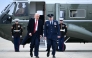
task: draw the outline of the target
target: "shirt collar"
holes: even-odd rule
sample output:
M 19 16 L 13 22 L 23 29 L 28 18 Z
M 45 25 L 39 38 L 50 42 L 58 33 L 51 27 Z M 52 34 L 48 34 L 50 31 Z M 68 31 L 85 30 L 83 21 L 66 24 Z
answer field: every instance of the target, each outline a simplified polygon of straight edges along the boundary
M 36 23 L 36 18 L 35 21 Z M 38 20 L 37 19 L 37 21 L 38 21 Z

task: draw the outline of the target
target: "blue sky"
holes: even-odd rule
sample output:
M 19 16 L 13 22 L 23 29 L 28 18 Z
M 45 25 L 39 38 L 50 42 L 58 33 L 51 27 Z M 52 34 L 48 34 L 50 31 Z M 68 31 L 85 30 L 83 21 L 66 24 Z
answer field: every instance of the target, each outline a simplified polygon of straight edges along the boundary
M 0 0 L 0 15 L 1 13 L 1 12 L 7 5 L 13 1 L 14 0 Z

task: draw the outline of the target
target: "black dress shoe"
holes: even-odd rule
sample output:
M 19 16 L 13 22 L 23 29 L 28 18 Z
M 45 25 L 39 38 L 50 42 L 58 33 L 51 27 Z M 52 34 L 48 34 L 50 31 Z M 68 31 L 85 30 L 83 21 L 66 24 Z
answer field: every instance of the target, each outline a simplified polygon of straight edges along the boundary
M 39 58 L 39 56 L 36 56 L 36 58 Z
M 54 54 L 53 57 L 54 58 L 56 58 Z
M 47 54 L 47 57 L 49 57 L 49 51 Z
M 45 50 L 48 51 L 48 49 Z
M 14 51 L 17 52 L 21 52 L 19 51 Z
M 30 53 L 30 56 L 33 57 L 33 53 Z

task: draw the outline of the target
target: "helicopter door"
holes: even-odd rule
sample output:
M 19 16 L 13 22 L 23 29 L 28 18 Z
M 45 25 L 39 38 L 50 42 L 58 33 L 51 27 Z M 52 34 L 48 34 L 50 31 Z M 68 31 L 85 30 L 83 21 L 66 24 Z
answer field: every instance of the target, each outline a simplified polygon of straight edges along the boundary
M 58 3 L 54 4 L 56 5 L 56 20 L 59 21 L 59 18 L 64 18 L 65 20 L 65 9 Z
M 36 2 L 36 12 L 40 14 L 40 18 L 38 19 L 41 19 L 43 21 L 43 25 L 44 25 L 45 17 L 45 2 Z
M 10 4 L 6 7 L 5 8 L 1 13 L 0 18 L 0 24 L 11 24 L 12 20 L 12 15 L 14 10 L 15 4 L 15 2 L 14 2 Z

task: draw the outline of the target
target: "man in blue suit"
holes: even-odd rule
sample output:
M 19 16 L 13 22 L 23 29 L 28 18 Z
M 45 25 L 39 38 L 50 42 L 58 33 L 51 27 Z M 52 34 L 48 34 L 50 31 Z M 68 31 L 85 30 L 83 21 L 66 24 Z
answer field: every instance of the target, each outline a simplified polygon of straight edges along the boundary
M 57 38 L 60 38 L 60 29 L 58 23 L 58 21 L 54 20 L 53 19 L 53 14 L 48 14 L 47 16 L 49 17 L 49 21 L 47 21 L 45 22 L 44 31 L 44 36 L 46 40 L 47 38 L 47 57 L 49 57 L 50 49 L 51 45 L 52 47 L 52 52 L 53 58 L 55 58 L 56 46 Z

